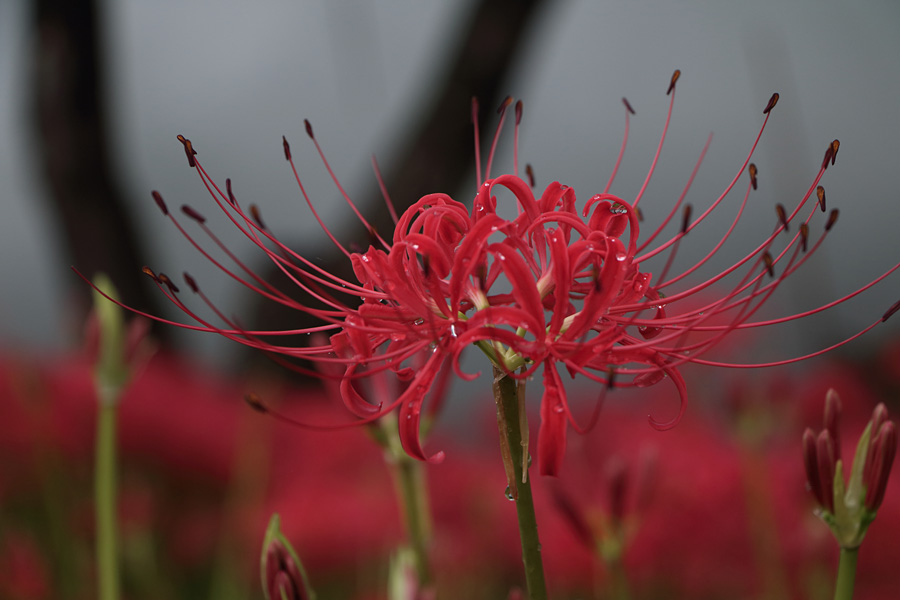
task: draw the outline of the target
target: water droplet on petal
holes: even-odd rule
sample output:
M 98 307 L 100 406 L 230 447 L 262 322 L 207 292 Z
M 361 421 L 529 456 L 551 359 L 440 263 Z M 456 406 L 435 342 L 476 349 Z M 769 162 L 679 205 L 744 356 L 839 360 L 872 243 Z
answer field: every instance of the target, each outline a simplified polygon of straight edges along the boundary
M 620 261 L 624 261 L 627 257 L 627 253 L 625 252 L 617 252 L 615 255 L 616 260 L 622 262 Z
M 635 376 L 633 381 L 634 387 L 649 387 L 656 384 L 664 378 L 665 378 L 665 371 L 660 370 L 650 372 Z

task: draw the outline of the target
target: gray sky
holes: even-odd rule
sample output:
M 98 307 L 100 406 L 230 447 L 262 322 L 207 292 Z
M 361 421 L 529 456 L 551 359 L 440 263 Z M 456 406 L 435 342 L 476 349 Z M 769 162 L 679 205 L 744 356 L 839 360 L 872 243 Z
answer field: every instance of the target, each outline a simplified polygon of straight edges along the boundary
M 762 121 L 761 111 L 773 90 L 782 95 L 756 156 L 762 183 L 736 239 L 722 253 L 733 259 L 772 230 L 775 202 L 793 205 L 812 180 L 828 141 L 842 140 L 837 164 L 824 178 L 829 204 L 842 210 L 840 221 L 819 258 L 776 301 L 786 312 L 827 302 L 862 285 L 900 260 L 896 183 L 900 85 L 900 6 L 892 0 L 800 0 L 727 3 L 696 0 L 641 2 L 553 2 L 539 17 L 506 89 L 526 102 L 520 156 L 535 167 L 540 188 L 554 179 L 573 186 L 582 200 L 602 190 L 619 149 L 624 121 L 621 97 L 626 95 L 637 112 L 621 175 L 612 191 L 630 201 L 645 176 L 665 118 L 667 81 L 675 67 L 682 70 L 670 136 L 642 207 L 652 223 L 677 197 L 710 131 L 714 142 L 688 200 L 704 209 L 732 177 L 743 160 Z M 108 51 L 117 167 L 157 269 L 169 272 L 191 271 L 230 313 L 240 307 L 233 283 L 209 274 L 204 262 L 159 214 L 148 192 L 158 188 L 173 207 L 188 202 L 212 218 L 210 201 L 187 165 L 175 134 L 188 135 L 214 177 L 231 177 L 240 198 L 259 203 L 274 229 L 289 238 L 318 236 L 283 158 L 280 135 L 287 134 L 305 182 L 335 230 L 352 215 L 340 203 L 303 131 L 303 118 L 309 118 L 341 180 L 356 197 L 376 184 L 367 164 L 373 152 L 386 164 L 415 105 L 426 100 L 466 2 L 360 1 L 271 2 L 263 8 L 236 1 L 203 2 L 122 0 L 108 3 Z M 46 212 L 24 121 L 27 49 L 25 0 L 10 0 L 0 5 L 0 193 L 5 216 L 0 221 L 0 270 L 7 285 L 0 287 L 0 344 L 61 347 L 73 342 L 65 317 L 65 293 L 72 277 L 55 241 L 56 229 Z M 896 276 L 844 309 L 806 326 L 799 336 L 825 346 L 873 321 L 900 295 L 900 279 Z M 710 247 L 700 230 L 683 244 L 685 261 Z M 185 338 L 189 347 L 222 350 L 223 344 L 195 334 Z M 499 168 L 510 168 L 509 144 L 500 153 Z M 794 347 L 799 330 L 785 330 L 786 348 Z M 235 245 L 243 256 L 253 256 L 247 245 Z M 456 195 L 465 202 L 472 191 L 470 186 Z M 893 322 L 879 333 L 897 332 Z

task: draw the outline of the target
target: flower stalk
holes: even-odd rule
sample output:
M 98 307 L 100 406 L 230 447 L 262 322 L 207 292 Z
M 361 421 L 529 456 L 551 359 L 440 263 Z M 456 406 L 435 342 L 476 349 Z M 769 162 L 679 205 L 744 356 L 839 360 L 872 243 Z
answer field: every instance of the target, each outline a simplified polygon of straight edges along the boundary
M 105 301 L 100 294 L 95 293 L 95 320 L 91 323 L 97 326 L 88 330 L 88 344 L 95 347 L 95 361 L 94 378 L 98 403 L 98 410 L 95 452 L 95 507 L 98 596 L 99 600 L 118 600 L 120 593 L 117 528 L 117 489 L 116 476 L 117 462 L 116 423 L 118 403 L 121 392 L 128 379 L 129 371 L 125 356 L 126 350 L 124 326 L 121 311 L 118 306 Z M 99 276 L 95 280 L 95 286 L 109 294 L 116 295 L 107 277 Z
M 522 444 L 523 439 L 519 392 L 524 390 L 514 378 L 510 377 L 500 369 L 494 367 L 493 391 L 498 410 L 498 418 L 499 430 L 504 459 L 507 469 L 511 467 L 513 476 L 510 482 L 509 496 L 515 500 L 527 587 L 530 600 L 546 600 L 547 595 L 539 537 L 530 480 L 527 476 L 527 450 Z
M 841 548 L 835 591 L 834 600 L 852 600 L 853 594 L 859 546 L 854 548 Z
M 412 561 L 417 578 L 418 590 L 431 588 L 433 575 L 431 569 L 429 551 L 432 526 L 423 463 L 410 457 L 403 449 L 399 442 L 397 420 L 395 415 L 387 415 L 378 421 L 384 435 L 378 437 L 383 440 L 386 447 L 386 458 L 391 467 L 400 503 L 400 507 L 406 530 Z
M 126 327 L 119 305 L 106 301 L 117 296 L 110 279 L 101 274 L 94 279 L 94 310 L 87 324 L 86 335 L 86 349 L 94 364 L 94 381 L 98 404 L 98 410 L 95 452 L 95 511 L 98 596 L 101 600 L 116 600 L 120 597 L 119 556 L 117 529 L 117 412 L 122 393 L 129 381 L 152 351 L 146 340 L 148 321 L 134 318 Z
M 107 391 L 106 398 L 101 397 L 98 418 L 95 463 L 95 495 L 98 595 L 101 600 L 117 600 L 120 596 L 116 510 L 116 470 L 117 466 L 116 445 L 116 434 L 117 398 Z

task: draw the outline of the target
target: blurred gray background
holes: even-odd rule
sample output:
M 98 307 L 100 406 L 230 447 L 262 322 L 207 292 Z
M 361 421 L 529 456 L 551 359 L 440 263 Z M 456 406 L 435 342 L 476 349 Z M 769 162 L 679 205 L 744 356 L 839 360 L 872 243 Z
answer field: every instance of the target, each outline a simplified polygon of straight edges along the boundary
M 697 210 L 707 207 L 737 172 L 763 119 L 762 110 L 773 90 L 782 95 L 754 159 L 760 170 L 760 187 L 735 238 L 723 250 L 722 266 L 757 244 L 775 225 L 774 203 L 793 206 L 812 181 L 827 144 L 835 137 L 842 141 L 837 163 L 823 178 L 830 207 L 841 208 L 841 219 L 815 263 L 804 268 L 772 301 L 778 315 L 809 308 L 855 290 L 900 260 L 897 172 L 900 82 L 900 4 L 891 0 L 798 0 L 727 3 L 698 0 L 641 2 L 572 0 L 541 3 L 522 28 L 522 41 L 497 87 L 525 103 L 519 156 L 535 168 L 539 189 L 555 179 L 574 187 L 581 201 L 602 190 L 619 150 L 624 123 L 623 95 L 636 109 L 629 146 L 613 192 L 630 201 L 644 178 L 665 120 L 668 80 L 675 67 L 682 70 L 669 138 L 642 206 L 649 225 L 658 222 L 679 194 L 710 131 L 715 139 L 688 198 Z M 251 298 L 231 281 L 215 273 L 157 210 L 149 190 L 160 189 L 172 209 L 186 202 L 200 210 L 235 251 L 255 266 L 263 259 L 230 231 L 187 163 L 176 133 L 191 138 L 205 167 L 221 182 L 231 176 L 239 201 L 258 203 L 274 231 L 312 257 L 327 251 L 328 242 L 306 210 L 282 151 L 281 135 L 287 136 L 308 191 L 338 238 L 354 218 L 336 193 L 302 126 L 308 117 L 337 174 L 353 198 L 370 199 L 377 190 L 368 159 L 375 153 L 384 169 L 404 170 L 395 158 L 423 113 L 431 106 L 477 2 L 419 1 L 192 2 L 123 0 L 98 2 L 110 164 L 148 265 L 177 277 L 187 269 L 227 313 L 242 314 Z M 82 285 L 73 273 L 59 212 L 53 208 L 36 137 L 30 88 L 35 67 L 33 5 L 23 0 L 0 2 L 0 260 L 0 345 L 13 347 L 62 349 L 77 343 Z M 900 295 L 897 276 L 824 317 L 778 331 L 773 359 L 828 345 L 876 320 Z M 728 208 L 722 218 L 691 234 L 682 246 L 681 265 L 706 252 L 734 214 Z M 177 335 L 177 346 L 211 357 L 228 356 L 230 343 L 206 334 Z M 474 172 L 442 189 L 465 203 L 472 199 Z M 850 349 L 857 353 L 898 330 L 891 322 Z M 511 169 L 511 128 L 499 151 L 496 171 Z M 452 116 L 450 127 L 468 128 L 465 104 Z M 481 107 L 485 134 L 493 131 L 493 105 Z M 504 43 L 488 29 L 477 32 L 481 44 Z M 471 151 L 448 159 L 474 164 Z M 729 205 L 736 208 L 745 184 L 743 179 Z M 823 219 L 817 215 L 812 231 L 817 238 Z

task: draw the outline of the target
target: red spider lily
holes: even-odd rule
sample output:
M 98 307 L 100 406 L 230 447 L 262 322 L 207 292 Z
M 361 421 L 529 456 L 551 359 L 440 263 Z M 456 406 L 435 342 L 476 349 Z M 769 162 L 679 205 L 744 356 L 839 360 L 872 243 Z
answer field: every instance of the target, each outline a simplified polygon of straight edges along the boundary
M 220 209 L 308 298 L 300 302 L 277 289 L 239 261 L 211 231 L 200 213 L 187 205 L 181 208 L 240 269 L 233 271 L 208 254 L 168 210 L 158 191 L 152 194 L 162 211 L 200 252 L 231 277 L 266 298 L 322 319 L 319 327 L 279 331 L 250 331 L 224 316 L 186 273 L 185 282 L 226 325 L 215 325 L 189 308 L 179 297 L 177 286 L 164 274 L 145 269 L 168 298 L 197 324 L 175 324 L 188 329 L 214 332 L 263 351 L 298 370 L 290 359 L 311 360 L 324 366 L 328 376 L 337 368 L 343 402 L 359 422 L 370 422 L 399 407 L 400 439 L 407 453 L 421 460 L 439 461 L 443 453 L 428 455 L 421 446 L 419 431 L 424 399 L 445 363 L 450 363 L 459 376 L 470 380 L 478 375 L 461 372 L 458 359 L 464 349 L 476 344 L 508 377 L 525 378 L 542 366 L 544 386 L 538 447 L 541 473 L 557 474 L 563 456 L 568 423 L 581 432 L 594 423 L 605 391 L 613 387 L 646 387 L 668 378 L 674 385 L 681 403 L 676 417 L 669 422 L 649 421 L 658 430 L 676 425 L 686 407 L 687 389 L 678 368 L 687 363 L 734 367 L 762 367 L 804 360 L 849 342 L 891 315 L 898 305 L 861 332 L 820 352 L 763 364 L 729 364 L 704 357 L 722 340 L 737 330 L 768 326 L 815 314 L 848 300 L 886 277 L 900 265 L 853 293 L 815 309 L 775 319 L 753 319 L 780 284 L 815 253 L 837 220 L 838 210 L 832 210 L 817 241 L 810 243 L 810 225 L 819 208 L 825 212 L 825 193 L 819 182 L 838 152 L 838 140 L 829 145 L 818 172 L 804 195 L 791 210 L 778 204 L 775 228 L 753 249 L 720 273 L 690 286 L 683 282 L 716 254 L 737 226 L 751 191 L 757 187 L 757 168 L 749 162 L 779 95 L 774 93 L 764 110 L 764 121 L 749 153 L 726 189 L 698 217 L 683 201 L 710 142 L 705 147 L 683 192 L 659 227 L 642 237 L 639 203 L 656 167 L 674 105 L 676 70 L 667 92 L 670 102 L 665 126 L 645 182 L 631 203 L 609 192 L 626 146 L 631 106 L 626 100 L 625 134 L 618 159 L 605 189 L 578 208 L 574 189 L 553 181 L 537 196 L 531 183 L 513 173 L 490 177 L 495 150 L 511 98 L 501 104 L 499 122 L 482 178 L 478 150 L 477 103 L 473 102 L 478 189 L 471 209 L 441 192 L 425 196 L 397 217 L 382 183 L 382 190 L 396 225 L 392 239 L 384 239 L 370 226 L 336 179 L 307 121 L 306 129 L 339 191 L 376 242 L 364 252 L 348 252 L 321 221 L 298 176 L 286 138 L 284 150 L 305 201 L 331 240 L 351 261 L 357 282 L 336 277 L 281 243 L 263 223 L 256 206 L 240 207 L 227 180 L 224 192 L 201 165 L 191 142 L 180 135 L 188 160 Z M 668 273 L 681 240 L 721 206 L 746 171 L 750 177 L 733 222 L 704 258 L 677 275 Z M 578 424 L 571 410 L 558 367 L 601 384 L 603 390 L 588 424 Z M 374 405 L 359 390 L 360 379 L 391 370 L 408 385 L 401 394 Z M 279 335 L 330 332 L 326 342 L 308 347 L 285 346 L 271 341 Z M 504 187 L 516 200 L 515 216 L 501 216 L 494 190 Z M 731 286 L 713 300 L 697 301 L 703 292 L 727 279 Z M 669 255 L 655 278 L 644 265 L 664 252 Z M 662 232 L 681 213 L 680 228 L 666 240 Z M 515 140 L 523 112 L 521 101 L 515 105 Z M 514 173 L 519 173 L 517 150 L 513 156 Z M 270 410 L 254 399 L 256 408 Z

